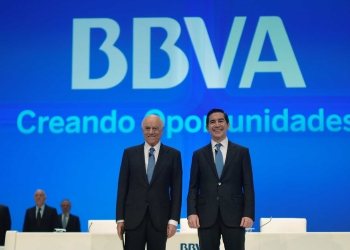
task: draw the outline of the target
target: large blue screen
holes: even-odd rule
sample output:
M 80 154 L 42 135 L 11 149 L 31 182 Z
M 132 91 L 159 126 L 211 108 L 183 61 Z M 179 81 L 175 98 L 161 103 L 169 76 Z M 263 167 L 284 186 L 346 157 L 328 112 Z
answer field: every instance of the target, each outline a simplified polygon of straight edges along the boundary
M 21 231 L 26 208 L 34 206 L 33 193 L 40 188 L 47 192 L 47 204 L 58 208 L 61 200 L 67 197 L 73 203 L 72 213 L 80 216 L 83 231 L 87 231 L 87 219 L 115 219 L 115 206 L 120 163 L 124 148 L 142 143 L 141 121 L 146 114 L 158 113 L 166 124 L 161 142 L 181 150 L 183 165 L 183 202 L 181 216 L 186 218 L 186 201 L 192 152 L 210 142 L 210 136 L 205 127 L 205 115 L 211 108 L 223 108 L 230 116 L 229 140 L 250 148 L 256 192 L 256 220 L 253 226 L 259 231 L 259 217 L 306 217 L 308 231 L 350 231 L 349 200 L 350 180 L 350 37 L 349 0 L 241 1 L 162 1 L 158 0 L 42 1 L 18 1 L 2 0 L 0 6 L 0 202 L 9 206 L 12 217 L 12 229 Z

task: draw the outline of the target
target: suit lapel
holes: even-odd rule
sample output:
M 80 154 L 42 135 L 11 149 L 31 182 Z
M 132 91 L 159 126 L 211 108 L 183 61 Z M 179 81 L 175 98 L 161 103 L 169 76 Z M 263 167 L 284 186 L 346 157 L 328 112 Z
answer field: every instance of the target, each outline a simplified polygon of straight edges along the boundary
M 45 203 L 45 208 L 42 215 L 41 221 L 42 221 L 46 218 L 47 212 L 47 206 Z
M 219 179 L 214 159 L 213 154 L 211 143 L 209 143 L 204 149 L 204 154 L 207 161 L 215 176 Z
M 42 225 L 42 221 L 46 221 L 48 216 L 48 211 L 49 209 L 47 205 L 45 203 L 45 209 L 44 209 L 41 221 L 40 225 L 41 223 Z
M 35 221 L 36 219 L 36 212 L 37 214 L 36 210 L 36 206 L 35 206 L 32 211 L 32 215 L 34 218 Z
M 59 228 L 63 228 L 62 221 L 62 214 L 61 214 L 59 215 L 58 216 L 58 226 Z
M 228 146 L 227 151 L 226 158 L 222 174 L 221 176 L 225 176 L 224 175 L 227 171 L 237 152 L 236 147 L 232 142 L 228 141 Z
M 69 218 L 68 221 L 66 225 L 66 229 L 69 229 L 70 228 L 70 224 L 72 224 L 73 216 L 72 218 L 71 214 L 69 214 Z
M 157 161 L 155 167 L 152 177 L 150 185 L 151 185 L 158 176 L 164 168 L 169 157 L 168 155 L 168 151 L 167 147 L 162 144 L 161 143 L 160 148 Z
M 136 150 L 135 155 L 135 159 L 137 159 L 137 164 L 138 172 L 141 173 L 141 177 L 146 184 L 148 185 L 148 181 L 147 176 L 145 165 L 144 145 L 144 143 L 137 147 Z

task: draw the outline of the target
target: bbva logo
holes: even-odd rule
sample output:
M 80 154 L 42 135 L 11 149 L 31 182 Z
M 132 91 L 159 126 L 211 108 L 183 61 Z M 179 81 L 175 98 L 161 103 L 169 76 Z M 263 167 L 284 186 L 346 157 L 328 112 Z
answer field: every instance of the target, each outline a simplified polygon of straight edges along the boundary
M 191 243 L 185 244 L 187 243 L 181 243 L 180 246 L 180 250 L 200 250 L 199 244 L 197 243 Z
M 187 76 L 189 69 L 188 58 L 181 48 L 175 44 L 181 34 L 181 26 L 175 19 L 164 17 L 154 18 L 133 18 L 133 24 L 132 89 L 167 89 L 179 85 Z M 72 89 L 107 89 L 117 86 L 124 78 L 128 70 L 128 66 L 126 58 L 122 51 L 114 45 L 119 37 L 121 28 L 117 22 L 108 18 L 78 18 L 73 20 L 72 76 Z M 275 72 L 281 72 L 286 88 L 305 88 L 306 86 L 286 30 L 280 17 L 274 16 L 261 16 L 258 21 L 241 79 L 238 88 L 251 88 L 252 83 L 255 73 L 260 72 L 268 73 Z M 218 63 L 204 20 L 199 17 L 184 17 L 184 21 L 207 88 L 212 89 L 221 89 L 226 88 L 227 83 L 241 38 L 247 17 L 241 16 L 234 18 L 223 55 L 222 61 Z M 90 49 L 91 29 L 104 29 L 106 37 L 99 49 L 105 53 L 108 58 L 109 64 L 104 76 L 93 79 L 89 78 L 90 66 Z M 163 28 L 168 35 L 159 49 L 166 53 L 169 59 L 169 71 L 161 77 L 151 78 L 151 28 Z M 275 61 L 259 61 L 265 39 L 268 33 L 276 57 Z

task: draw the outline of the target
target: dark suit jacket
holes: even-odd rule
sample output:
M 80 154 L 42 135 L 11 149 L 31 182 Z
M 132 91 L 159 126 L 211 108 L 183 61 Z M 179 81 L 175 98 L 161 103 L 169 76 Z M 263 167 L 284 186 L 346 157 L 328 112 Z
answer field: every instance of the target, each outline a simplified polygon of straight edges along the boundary
M 2 246 L 4 245 L 5 239 L 6 231 L 11 229 L 11 219 L 9 210 L 7 206 L 1 205 L 0 206 L 0 246 Z
M 250 156 L 248 149 L 239 145 L 229 141 L 225 163 L 220 180 L 218 176 L 214 160 L 211 143 L 193 153 L 189 190 L 187 201 L 188 206 L 187 211 L 188 215 L 198 214 L 200 227 L 204 228 L 212 226 L 216 220 L 219 209 L 223 220 L 226 225 L 232 227 L 239 227 L 241 222 L 242 217 L 249 217 L 255 221 L 255 199 L 252 170 Z
M 181 155 L 179 151 L 173 148 L 161 144 L 156 164 L 150 185 L 148 182 L 145 165 L 144 144 L 124 150 L 119 177 L 116 213 L 116 220 L 125 220 L 125 230 L 131 230 L 136 228 L 140 223 L 144 216 L 147 209 L 148 208 L 151 219 L 156 229 L 162 231 L 166 231 L 169 218 L 179 222 L 180 216 L 182 197 L 182 168 Z
M 72 214 L 69 214 L 69 218 L 68 222 L 66 226 L 66 232 L 81 232 L 80 221 L 79 217 Z M 59 214 L 57 218 L 57 227 L 59 228 L 63 228 L 62 225 L 62 214 Z
M 39 226 L 37 225 L 36 216 L 36 208 L 35 206 L 26 210 L 25 218 L 23 228 L 23 232 L 53 232 L 55 227 L 57 227 L 57 213 L 56 208 L 51 207 L 45 204 L 45 208 L 42 217 L 41 222 Z

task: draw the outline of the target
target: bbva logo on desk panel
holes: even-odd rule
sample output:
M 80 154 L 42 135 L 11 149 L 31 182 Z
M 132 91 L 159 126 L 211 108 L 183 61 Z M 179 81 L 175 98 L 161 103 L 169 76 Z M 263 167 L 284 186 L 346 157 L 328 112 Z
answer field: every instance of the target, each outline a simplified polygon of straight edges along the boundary
M 128 70 L 132 70 L 132 89 L 166 89 L 174 87 L 182 83 L 185 79 L 189 70 L 188 58 L 182 49 L 175 44 L 181 35 L 181 25 L 174 19 L 166 17 L 162 18 L 133 18 L 132 65 L 128 65 L 126 58 L 122 51 L 114 45 L 118 39 L 122 28 L 116 21 L 108 18 L 99 18 L 73 19 L 72 83 L 72 89 L 106 89 L 114 87 L 121 83 Z M 258 21 L 246 62 L 238 88 L 251 88 L 254 74 L 260 72 L 267 73 L 280 72 L 286 88 L 305 88 L 306 86 L 286 30 L 281 18 L 276 16 L 261 16 Z M 185 17 L 184 21 L 207 88 L 212 89 L 222 89 L 226 88 L 227 83 L 246 22 L 246 17 L 234 17 L 221 63 L 217 61 L 213 47 L 204 20 L 198 17 Z M 160 78 L 151 78 L 151 28 L 163 28 L 168 35 L 159 49 L 166 53 L 169 59 L 169 71 Z M 90 50 L 91 32 L 93 28 L 104 29 L 106 37 L 99 49 L 108 57 L 109 65 L 104 76 L 92 80 L 89 75 L 90 69 Z M 276 57 L 275 61 L 259 61 L 260 55 L 268 33 Z
M 180 246 L 180 250 L 200 250 L 199 244 L 197 243 L 181 243 Z

